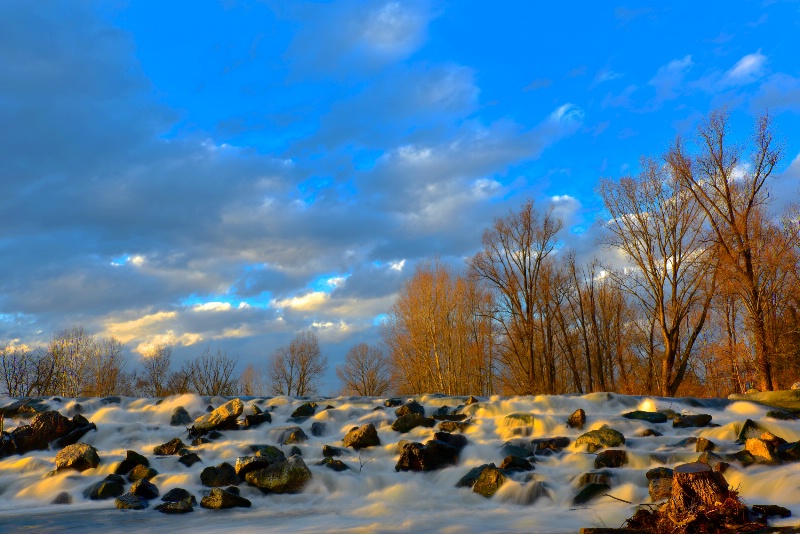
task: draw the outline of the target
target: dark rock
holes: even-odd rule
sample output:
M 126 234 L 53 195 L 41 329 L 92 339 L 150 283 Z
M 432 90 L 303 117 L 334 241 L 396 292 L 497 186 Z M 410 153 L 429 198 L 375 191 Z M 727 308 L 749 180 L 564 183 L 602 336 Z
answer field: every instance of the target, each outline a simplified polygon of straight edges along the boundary
M 0 411 L 6 418 L 29 417 L 48 411 L 49 406 L 39 399 L 25 398 L 18 400 L 7 406 L 3 407 Z
M 165 443 L 158 446 L 154 447 L 153 454 L 157 456 L 165 456 L 176 455 L 180 451 L 186 447 L 180 438 L 175 438 Z
M 697 414 L 695 415 L 684 415 L 678 416 L 673 419 L 673 428 L 682 428 L 705 427 L 711 424 L 712 416 L 708 414 Z
M 752 505 L 751 509 L 753 513 L 759 516 L 765 520 L 772 517 L 777 517 L 786 518 L 791 516 L 791 511 L 784 507 L 776 505 Z
M 275 463 L 281 461 L 285 461 L 286 457 L 282 450 L 272 445 L 251 445 L 251 448 L 257 457 L 263 457 L 268 459 L 270 463 Z
M 600 448 L 617 447 L 625 443 L 625 438 L 621 433 L 608 427 L 590 431 L 577 438 L 576 443 L 578 445 L 586 444 L 588 452 L 593 452 Z
M 304 418 L 309 417 L 314 415 L 317 407 L 317 404 L 314 402 L 306 402 L 293 411 L 291 415 L 292 418 Z
M 505 457 L 500 465 L 500 469 L 508 471 L 529 471 L 534 469 L 534 466 L 527 459 L 512 455 L 508 455 L 510 456 Z
M 800 419 L 800 413 L 795 411 L 777 410 L 771 410 L 766 413 L 766 417 L 781 420 L 795 420 Z
M 700 437 L 697 438 L 695 450 L 697 452 L 713 451 L 717 447 L 712 441 L 705 438 Z
M 752 453 L 746 450 L 742 450 L 732 454 L 728 455 L 728 457 L 736 460 L 744 467 L 757 463 L 770 463 L 769 461 L 765 462 L 759 458 L 754 456 Z
M 391 398 L 384 401 L 384 407 L 389 407 L 389 408 L 393 407 L 400 406 L 402 402 L 400 399 L 396 398 Z
M 322 461 L 317 464 L 321 466 L 323 465 L 335 471 L 340 472 L 349 469 L 349 468 L 345 463 L 340 460 L 329 457 L 325 457 Z
M 306 483 L 310 480 L 312 476 L 310 471 L 300 456 L 292 456 L 284 461 L 275 463 L 264 469 L 253 471 L 247 474 L 245 478 L 248 484 L 255 486 L 267 493 L 297 493 L 301 491 Z
M 463 435 L 459 434 L 453 434 L 446 432 L 436 432 L 433 437 L 434 441 L 435 440 L 441 441 L 453 447 L 460 453 L 463 448 L 467 446 L 468 442 L 467 438 Z
M 395 471 L 430 471 L 456 464 L 458 459 L 458 451 L 453 447 L 443 442 L 436 440 L 431 440 L 424 445 L 414 442 L 408 442 L 403 445 L 399 459 L 395 467 Z
M 192 446 L 197 447 L 207 443 L 211 443 L 211 440 L 205 437 L 198 437 L 194 439 L 193 439 L 191 443 Z
M 531 443 L 534 448 L 535 453 L 540 453 L 543 451 L 548 451 L 559 452 L 570 444 L 570 439 L 566 437 L 553 437 L 551 438 L 541 438 L 532 440 Z
M 472 487 L 472 491 L 488 498 L 492 497 L 507 480 L 505 473 L 501 470 L 491 465 L 482 470 Z
M 81 425 L 55 411 L 49 410 L 36 414 L 29 425 L 19 426 L 10 433 L 7 443 L 0 451 L 0 455 L 7 456 L 14 453 L 22 455 L 33 450 L 46 450 L 50 443 L 69 434 Z M 82 416 L 79 421 L 86 421 Z M 23 406 L 30 406 L 29 403 Z
M 118 509 L 122 509 L 143 510 L 149 506 L 149 502 L 143 497 L 129 492 L 118 497 L 115 501 L 115 505 Z
M 457 422 L 464 421 L 469 416 L 466 414 L 435 414 L 431 417 L 437 421 L 446 421 Z
M 652 501 L 654 502 L 669 498 L 672 493 L 672 478 L 657 478 L 649 481 L 648 486 L 648 490 Z
M 101 403 L 104 405 L 113 404 L 120 404 L 122 399 L 118 396 L 109 396 L 101 399 Z
M 245 478 L 247 473 L 268 467 L 277 461 L 265 456 L 246 456 L 237 458 L 235 466 L 235 471 L 238 477 Z
M 402 433 L 406 433 L 416 427 L 421 426 L 429 428 L 433 427 L 435 423 L 434 419 L 425 417 L 417 413 L 410 413 L 401 416 L 392 424 L 391 428 L 396 431 Z
M 60 492 L 51 502 L 51 504 L 72 504 L 72 495 L 67 492 Z
M 233 466 L 226 462 L 224 462 L 216 466 L 211 466 L 204 468 L 200 475 L 201 483 L 208 487 L 218 487 L 238 484 L 240 481 Z
M 328 445 L 323 445 L 322 451 L 323 457 L 334 457 L 341 456 L 343 452 L 341 449 Z
M 573 504 L 578 505 L 584 504 L 607 492 L 611 489 L 610 485 L 601 483 L 588 483 L 583 487 L 573 499 Z
M 223 489 L 226 491 L 230 493 L 235 495 L 240 496 L 241 494 L 240 488 L 236 486 L 230 486 L 226 488 Z
M 395 415 L 399 418 L 406 415 L 411 414 L 416 414 L 424 416 L 424 407 L 414 400 L 411 400 L 404 405 L 399 408 L 395 411 Z
M 627 464 L 627 454 L 625 450 L 613 449 L 611 450 L 604 450 L 597 455 L 595 459 L 595 469 L 608 468 L 617 468 Z
M 443 421 L 439 423 L 438 428 L 443 431 L 452 432 L 463 432 L 471 426 L 473 426 L 473 423 L 469 422 Z
M 201 507 L 209 509 L 227 509 L 237 507 L 250 507 L 252 503 L 247 499 L 229 492 L 219 487 L 215 487 L 211 491 L 209 495 L 202 498 L 200 505 Z
M 456 487 L 472 487 L 484 469 L 490 466 L 493 467 L 497 467 L 493 464 L 482 464 L 482 465 L 472 468 L 462 477 L 456 485 Z
M 118 475 L 108 475 L 105 479 L 91 485 L 83 491 L 83 497 L 93 500 L 103 500 L 118 497 L 125 492 L 124 486 L 125 484 L 124 479 Z
M 237 398 L 227 402 L 218 408 L 196 419 L 191 430 L 191 434 L 197 436 L 201 435 L 212 430 L 222 430 L 235 428 L 237 419 L 243 412 L 244 406 L 241 400 Z
M 528 413 L 512 413 L 505 416 L 501 424 L 504 427 L 509 428 L 513 435 L 524 436 L 529 436 L 532 434 L 535 423 L 535 415 Z
M 744 443 L 747 439 L 752 438 L 757 438 L 766 430 L 760 425 L 756 422 L 750 419 L 746 419 L 743 424 L 737 436 L 737 442 Z
M 279 438 L 279 442 L 284 445 L 304 442 L 308 440 L 308 437 L 303 430 L 299 426 L 285 428 Z
M 217 440 L 223 437 L 223 434 L 217 430 L 212 430 L 205 435 L 205 437 L 212 441 Z
M 161 499 L 162 501 L 167 502 L 172 502 L 187 501 L 191 504 L 196 504 L 197 502 L 195 496 L 185 489 L 183 488 L 173 488 L 166 493 Z
M 182 406 L 178 406 L 173 410 L 170 421 L 170 426 L 184 426 L 192 424 L 193 420 L 187 410 Z
M 162 513 L 169 514 L 181 514 L 193 512 L 193 507 L 191 502 L 187 500 L 181 501 L 171 501 L 160 504 L 154 507 L 154 509 Z
M 246 415 L 244 419 L 244 428 L 247 429 L 253 428 L 265 423 L 271 423 L 272 421 L 271 414 L 264 412 L 256 414 L 250 415 Z
M 67 446 L 57 453 L 55 460 L 57 471 L 68 469 L 73 469 L 79 471 L 83 471 L 97 467 L 100 462 L 100 458 L 95 448 L 90 445 L 82 443 Z
M 130 489 L 130 492 L 145 498 L 146 499 L 154 499 L 158 497 L 160 493 L 157 487 L 149 481 L 145 479 L 141 479 L 133 483 Z
M 323 422 L 313 422 L 311 426 L 311 434 L 316 437 L 320 437 L 325 435 L 326 431 L 326 424 Z
M 130 482 L 134 482 L 137 480 L 145 479 L 149 480 L 153 478 L 159 474 L 155 469 L 147 467 L 141 464 L 134 467 L 130 472 L 127 477 Z
M 534 455 L 533 451 L 527 448 L 517 444 L 513 441 L 506 442 L 501 448 L 500 452 L 502 456 L 514 455 L 522 458 L 526 458 L 530 457 Z
M 476 403 L 480 402 L 479 401 L 476 397 L 472 396 L 471 396 L 466 400 L 465 405 L 470 405 Z
M 53 441 L 51 445 L 54 449 L 59 449 L 78 442 L 85 434 L 91 430 L 97 430 L 96 425 L 87 421 L 85 424 L 82 424 L 67 434 Z M 73 419 L 73 421 L 79 418 L 85 420 L 82 415 L 76 415 Z
M 196 463 L 201 462 L 200 457 L 195 453 L 191 452 L 186 454 L 181 455 L 178 461 L 187 467 L 190 467 Z
M 300 448 L 296 446 L 292 446 L 290 449 L 289 454 L 291 456 L 297 455 L 298 456 L 302 456 L 302 452 Z
M 668 479 L 672 479 L 674 473 L 672 469 L 665 467 L 658 467 L 650 469 L 646 473 L 646 477 L 648 481 L 664 478 Z
M 381 443 L 375 427 L 371 422 L 360 427 L 354 427 L 347 433 L 343 439 L 343 443 L 345 447 L 350 447 L 357 450 L 374 446 L 379 446 Z
M 583 473 L 578 480 L 578 486 L 583 487 L 589 484 L 605 484 L 610 486 L 613 476 L 611 472 L 603 470 L 604 471 L 595 471 Z
M 667 415 L 663 413 L 659 412 L 650 412 L 637 410 L 623 414 L 622 416 L 628 419 L 640 420 L 655 424 L 667 422 Z
M 793 462 L 800 461 L 800 442 L 795 442 L 793 443 L 788 443 L 777 447 L 777 453 L 780 459 L 784 461 Z
M 582 430 L 585 424 L 586 420 L 586 415 L 584 409 L 578 409 L 571 414 L 566 423 L 568 427 L 577 429 Z
M 639 437 L 659 437 L 663 435 L 663 434 L 655 430 L 650 428 L 646 428 L 638 432 L 637 435 Z

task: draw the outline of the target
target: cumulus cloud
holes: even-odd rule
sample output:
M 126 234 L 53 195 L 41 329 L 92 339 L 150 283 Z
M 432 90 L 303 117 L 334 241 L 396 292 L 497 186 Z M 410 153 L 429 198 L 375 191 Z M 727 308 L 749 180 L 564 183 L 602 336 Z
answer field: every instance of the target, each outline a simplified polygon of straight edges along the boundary
M 722 79 L 722 83 L 726 85 L 746 85 L 754 82 L 761 78 L 765 70 L 767 57 L 759 51 L 754 53 L 743 56 L 740 60 L 723 75 Z

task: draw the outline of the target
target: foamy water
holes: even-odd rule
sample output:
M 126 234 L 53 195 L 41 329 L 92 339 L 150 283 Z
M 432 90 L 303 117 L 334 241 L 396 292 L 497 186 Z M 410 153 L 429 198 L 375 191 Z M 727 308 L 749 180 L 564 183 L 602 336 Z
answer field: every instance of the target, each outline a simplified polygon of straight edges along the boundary
M 765 417 L 768 408 L 753 403 L 711 399 L 673 399 L 636 397 L 602 393 L 579 396 L 491 397 L 460 409 L 475 423 L 464 432 L 470 444 L 461 452 L 459 465 L 427 473 L 395 472 L 399 440 L 426 442 L 438 428 L 416 428 L 405 435 L 391 430 L 395 408 L 382 408 L 385 398 L 244 398 L 246 415 L 252 413 L 252 404 L 271 413 L 273 421 L 252 429 L 223 432 L 223 439 L 192 448 L 203 461 L 188 468 L 178 462 L 178 457 L 154 457 L 152 448 L 178 436 L 188 445 L 191 441 L 183 427 L 169 426 L 174 407 L 184 406 L 194 418 L 205 413 L 207 405 L 219 406 L 228 399 L 182 395 L 162 400 L 125 398 L 118 404 L 103 404 L 100 399 L 79 399 L 82 414 L 98 426 L 79 440 L 96 447 L 102 460 L 99 467 L 82 472 L 61 472 L 52 476 L 56 451 L 37 451 L 0 460 L 0 531 L 55 532 L 108 532 L 157 529 L 167 532 L 243 532 L 268 529 L 275 532 L 576 532 L 582 527 L 601 526 L 618 527 L 634 513 L 636 504 L 650 502 L 645 471 L 660 464 L 669 467 L 698 459 L 693 445 L 675 446 L 682 439 L 693 435 L 713 440 L 718 454 L 733 453 L 744 448 L 734 440 L 748 417 L 787 441 L 800 441 L 800 421 L 780 421 Z M 193 513 L 175 516 L 162 514 L 152 508 L 162 501 L 154 499 L 144 511 L 116 510 L 113 499 L 93 502 L 81 496 L 84 489 L 113 472 L 129 448 L 147 456 L 159 475 L 152 480 L 162 494 L 181 486 L 201 498 L 209 489 L 200 484 L 201 469 L 251 454 L 250 444 L 276 444 L 282 429 L 296 424 L 288 420 L 294 409 L 310 399 L 319 403 L 317 414 L 298 424 L 310 438 L 297 446 L 314 476 L 300 495 L 267 495 L 243 482 L 240 494 L 253 502 L 250 509 L 207 510 L 197 506 Z M 474 466 L 504 460 L 500 449 L 506 441 L 523 436 L 527 439 L 566 436 L 572 441 L 561 453 L 536 457 L 534 472 L 517 474 L 490 499 L 454 485 Z M 795 517 L 771 523 L 790 526 L 800 521 L 800 463 L 777 466 L 755 465 L 744 469 L 736 463 L 724 474 L 748 504 L 776 504 L 789 508 Z M 582 474 L 594 471 L 594 455 L 573 443 L 579 435 L 607 424 L 625 435 L 629 464 L 613 470 L 610 494 L 580 506 L 572 504 Z M 351 469 L 341 473 L 316 464 L 322 460 L 322 445 L 342 447 L 341 440 L 350 428 L 372 422 L 377 429 L 382 445 L 357 452 L 347 449 L 341 458 Z M 621 414 L 638 409 L 649 411 L 670 409 L 683 414 L 709 413 L 718 427 L 674 429 L 671 422 L 655 424 L 623 418 Z M 414 396 L 430 416 L 441 406 L 464 406 L 466 397 Z M 587 422 L 583 430 L 568 428 L 564 422 L 578 407 L 586 410 Z M 46 399 L 50 408 L 72 417 L 77 400 Z M 51 505 L 53 498 L 64 490 L 72 495 L 72 505 Z M 316 438 L 310 433 L 312 422 L 326 423 L 325 435 Z M 6 431 L 27 423 L 26 419 L 6 419 Z M 649 427 L 660 431 L 662 437 L 636 437 Z M 0 406 L 9 405 L 13 399 L 3 398 Z M 328 404 L 335 409 L 319 411 Z M 291 446 L 281 447 L 287 455 Z

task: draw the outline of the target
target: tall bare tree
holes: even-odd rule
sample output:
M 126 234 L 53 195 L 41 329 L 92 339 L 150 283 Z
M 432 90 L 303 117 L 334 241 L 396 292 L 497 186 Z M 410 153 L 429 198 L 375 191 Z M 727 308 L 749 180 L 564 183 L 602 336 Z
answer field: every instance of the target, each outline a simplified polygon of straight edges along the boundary
M 289 345 L 280 347 L 273 352 L 269 359 L 268 366 L 268 372 L 271 393 L 278 395 L 287 395 L 304 396 L 318 393 L 319 380 L 327 369 L 327 359 L 321 352 L 316 335 L 309 330 L 296 335 Z
M 169 345 L 158 345 L 150 348 L 143 355 L 142 361 L 143 373 L 139 381 L 139 385 L 144 395 L 151 396 L 160 397 L 168 394 L 167 383 L 170 373 L 172 349 Z
M 11 397 L 24 397 L 29 396 L 33 393 L 35 386 L 35 369 L 37 357 L 33 351 L 26 347 L 11 346 L 10 344 L 0 348 L 0 377 L 5 394 Z
M 92 356 L 87 363 L 87 382 L 83 389 L 84 394 L 91 396 L 106 396 L 118 394 L 125 390 L 127 385 L 125 384 L 126 376 L 124 371 L 126 363 L 126 359 L 123 353 L 123 345 L 114 337 L 96 340 Z
M 767 201 L 767 181 L 781 158 L 782 150 L 775 141 L 770 116 L 764 115 L 758 118 L 748 155 L 744 146 L 731 141 L 729 137 L 729 113 L 723 109 L 711 113 L 698 130 L 699 153 L 691 155 L 682 140 L 678 139 L 668 154 L 667 160 L 675 177 L 685 185 L 705 213 L 720 254 L 735 274 L 740 296 L 749 316 L 748 322 L 753 334 L 761 388 L 765 390 L 773 390 L 772 360 L 773 350 L 769 342 L 767 320 L 769 295 L 763 285 L 763 265 L 756 252 L 760 221 L 764 220 L 760 214 Z
M 391 386 L 390 373 L 390 363 L 380 348 L 363 343 L 359 343 L 351 348 L 346 354 L 344 364 L 336 367 L 336 374 L 343 385 L 344 393 L 362 396 L 375 396 L 388 394 Z
M 257 367 L 252 363 L 249 363 L 242 372 L 239 378 L 239 394 L 246 396 L 254 396 L 263 395 L 265 391 L 264 377 L 261 369 Z
M 227 395 L 235 395 L 237 382 L 233 374 L 238 358 L 229 356 L 226 352 L 219 350 L 212 354 L 210 348 L 207 347 L 200 356 L 191 362 L 189 377 L 190 382 L 197 393 L 204 396 Z

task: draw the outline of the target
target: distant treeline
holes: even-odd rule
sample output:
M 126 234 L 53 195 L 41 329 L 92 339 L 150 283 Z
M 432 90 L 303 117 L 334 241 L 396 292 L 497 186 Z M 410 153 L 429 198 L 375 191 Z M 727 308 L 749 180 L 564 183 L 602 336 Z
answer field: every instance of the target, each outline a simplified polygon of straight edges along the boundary
M 700 125 L 692 152 L 680 137 L 661 158 L 643 159 L 640 175 L 601 181 L 598 190 L 607 211 L 602 236 L 605 254 L 581 266 L 561 242 L 563 222 L 552 209 L 540 213 L 531 200 L 497 221 L 483 234 L 482 248 L 459 273 L 435 259 L 421 263 L 400 291 L 382 329 L 383 347 L 356 344 L 336 369 L 343 393 L 361 395 L 436 392 L 454 395 L 590 393 L 596 391 L 657 395 L 721 396 L 755 387 L 764 390 L 785 388 L 800 379 L 800 225 L 795 206 L 779 217 L 769 215 L 769 181 L 782 156 L 767 115 L 758 119 L 749 145 L 731 143 L 727 112 L 717 110 Z M 46 350 L 32 351 L 10 345 L 0 351 L 3 390 L 13 396 L 48 395 L 162 395 L 191 392 L 207 395 L 316 394 L 328 363 L 313 332 L 299 333 L 290 344 L 276 349 L 262 365 L 250 364 L 236 376 L 237 358 L 210 348 L 173 370 L 170 346 L 152 347 L 135 369 L 128 371 L 120 342 L 113 339 L 96 339 L 78 327 L 56 334 Z

